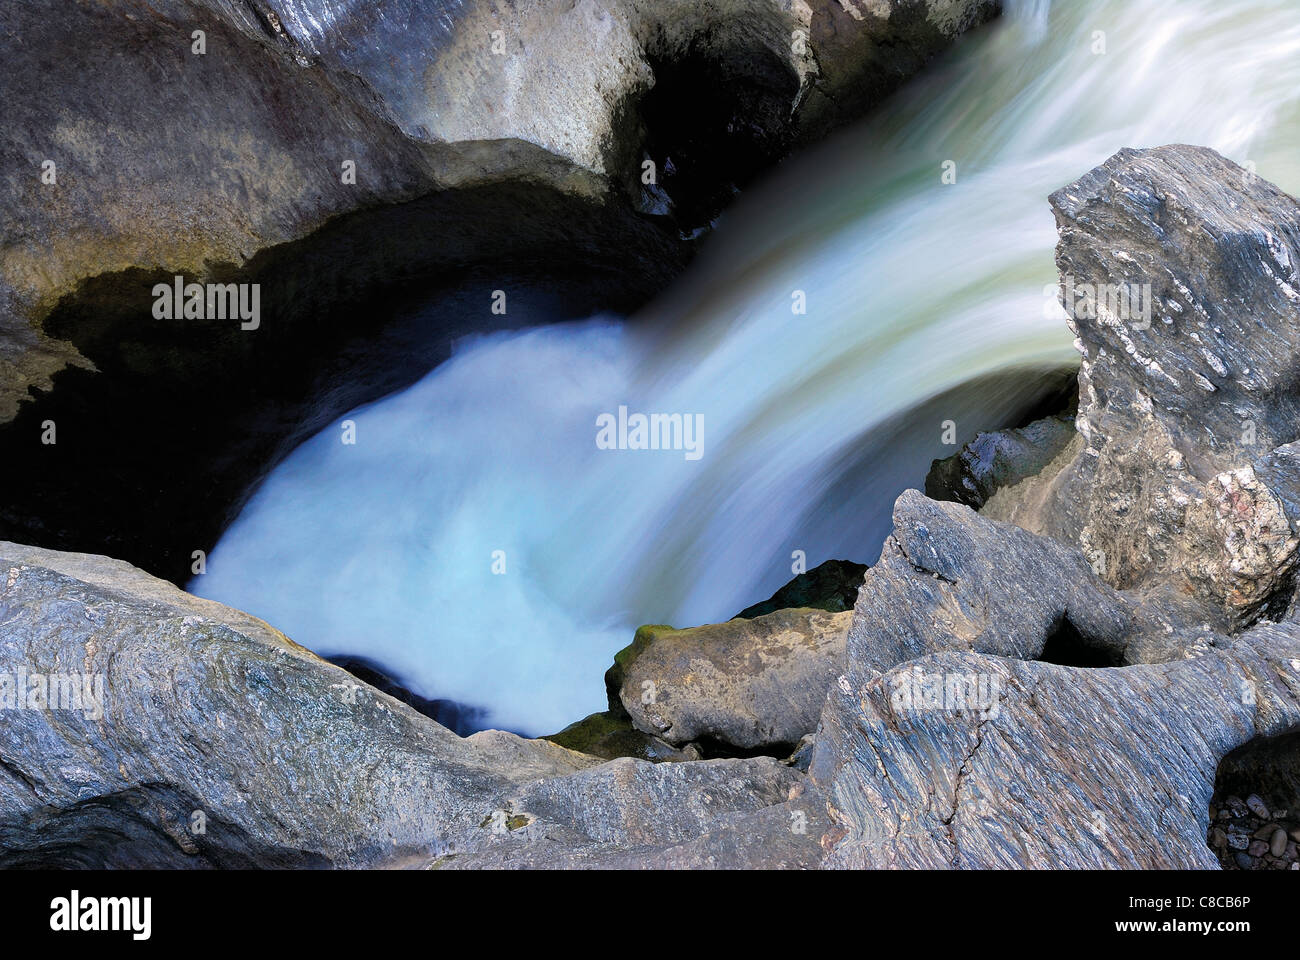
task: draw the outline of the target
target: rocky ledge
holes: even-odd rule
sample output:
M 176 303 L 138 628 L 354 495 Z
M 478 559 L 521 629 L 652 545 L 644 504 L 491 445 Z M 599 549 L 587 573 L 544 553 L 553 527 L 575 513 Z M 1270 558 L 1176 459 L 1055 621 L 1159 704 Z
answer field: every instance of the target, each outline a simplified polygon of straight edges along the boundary
M 9 709 L 0 743 L 0 855 L 8 865 L 523 867 L 1109 867 L 1297 869 L 1295 812 L 1300 809 L 1300 622 L 1293 614 L 1298 482 L 1294 385 L 1300 369 L 1300 203 L 1206 149 L 1176 146 L 1122 153 L 1055 195 L 1063 291 L 1083 359 L 1077 416 L 983 438 L 933 473 L 926 489 L 946 502 L 909 490 L 895 502 L 893 532 L 868 570 L 838 565 L 776 594 L 799 606 L 755 607 L 731 622 L 687 629 L 644 627 L 607 675 L 611 709 L 544 741 L 491 731 L 463 739 L 247 615 L 188 595 L 121 562 L 0 543 L 0 695 Z M 1122 317 L 1095 292 L 1150 283 L 1150 310 Z M 844 609 L 843 570 L 861 578 L 851 612 Z

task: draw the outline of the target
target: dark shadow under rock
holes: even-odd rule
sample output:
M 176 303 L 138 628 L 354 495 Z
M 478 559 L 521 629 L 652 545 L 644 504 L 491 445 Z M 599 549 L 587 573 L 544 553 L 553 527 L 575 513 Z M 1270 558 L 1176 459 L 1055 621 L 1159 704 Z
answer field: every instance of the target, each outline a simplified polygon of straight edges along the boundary
M 65 808 L 37 808 L 19 819 L 0 821 L 0 868 L 7 869 L 288 869 L 330 868 L 328 859 L 306 851 L 270 846 L 234 824 L 208 814 L 201 802 L 162 784 L 151 784 L 89 799 Z
M 1115 667 L 1122 665 L 1123 659 L 1117 652 L 1094 646 L 1088 643 L 1071 623 L 1068 617 L 1062 617 L 1059 626 L 1048 636 L 1038 657 L 1039 662 L 1085 668 Z
M 621 757 L 629 757 L 656 762 L 677 762 L 701 759 L 701 751 L 690 744 L 680 749 L 634 728 L 629 714 L 620 705 L 619 709 L 596 713 L 572 724 L 557 733 L 542 738 L 568 749 L 609 760 Z
M 489 728 L 489 711 L 485 708 L 463 704 L 453 700 L 425 698 L 409 690 L 399 681 L 384 671 L 381 665 L 367 658 L 348 655 L 323 658 L 347 671 L 365 683 L 391 696 L 463 737 Z
M 740 612 L 736 618 L 753 619 L 782 609 L 808 608 L 839 612 L 853 608 L 867 565 L 844 560 L 829 560 L 810 570 L 797 576 L 781 588 L 767 600 L 753 605 Z

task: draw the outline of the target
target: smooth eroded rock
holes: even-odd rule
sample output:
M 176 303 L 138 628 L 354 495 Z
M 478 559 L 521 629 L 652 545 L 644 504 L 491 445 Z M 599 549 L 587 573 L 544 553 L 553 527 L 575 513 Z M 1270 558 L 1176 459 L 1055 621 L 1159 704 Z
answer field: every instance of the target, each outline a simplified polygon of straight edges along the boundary
M 416 867 L 457 863 L 502 866 L 609 866 L 654 862 L 664 866 L 811 866 L 819 856 L 825 806 L 808 799 L 791 815 L 784 806 L 802 795 L 807 781 L 799 771 L 768 757 L 658 764 L 627 758 L 610 761 L 493 729 L 463 738 L 293 643 L 264 622 L 219 604 L 191 596 L 117 560 L 59 553 L 0 542 L 0 802 L 0 865 L 84 867 Z
M 801 738 L 815 729 L 827 686 L 842 668 L 844 644 L 852 614 L 790 608 L 758 617 L 680 630 L 662 626 L 641 626 L 632 645 L 617 654 L 616 665 L 621 672 L 620 699 L 637 729 L 676 744 L 701 741 L 713 750 L 774 751 L 786 756 Z

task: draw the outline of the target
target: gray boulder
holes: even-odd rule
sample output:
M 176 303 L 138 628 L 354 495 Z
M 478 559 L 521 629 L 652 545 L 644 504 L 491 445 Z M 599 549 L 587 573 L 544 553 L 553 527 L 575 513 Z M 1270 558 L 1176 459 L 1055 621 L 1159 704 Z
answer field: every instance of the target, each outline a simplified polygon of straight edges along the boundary
M 1082 357 L 1077 442 L 1067 463 L 1057 462 L 1004 498 L 990 500 L 985 512 L 1081 547 L 1110 583 L 1128 589 L 1164 584 L 1216 607 L 1238 628 L 1286 607 L 1299 546 L 1295 454 L 1300 400 L 1293 389 L 1300 367 L 1300 203 L 1205 147 L 1169 146 L 1146 150 L 1125 150 L 1051 198 L 1060 233 L 1057 253 L 1063 296 Z
M 925 480 L 925 494 L 932 499 L 957 502 L 979 509 L 1002 489 L 1014 486 L 1041 473 L 1068 448 L 1077 435 L 1072 416 L 1052 416 L 1031 422 L 1026 427 L 980 433 L 954 456 L 934 462 Z
M 1096 576 L 1079 550 L 978 515 L 960 504 L 933 502 L 910 490 L 895 505 L 895 530 L 863 583 L 850 632 L 845 670 L 832 685 L 813 749 L 809 775 L 826 798 L 833 827 L 823 836 L 827 867 L 1094 867 L 1212 867 L 1216 861 L 1205 840 L 1216 768 L 1224 755 L 1250 741 L 1300 729 L 1300 630 L 1293 625 L 1261 625 L 1235 642 L 1206 625 L 1198 626 L 1163 593 L 1145 596 L 1117 591 Z
M 779 751 L 787 755 L 797 742 L 815 729 L 828 685 L 842 668 L 845 640 L 853 614 L 791 608 L 754 618 L 679 630 L 664 626 L 642 626 L 632 644 L 616 656 L 621 702 L 638 730 L 678 745 L 701 741 L 712 750 Z
M 118 561 L 0 543 L 0 748 L 0 865 L 105 867 L 426 866 L 473 853 L 523 866 L 538 848 L 579 861 L 650 848 L 682 849 L 718 830 L 732 840 L 717 840 L 719 863 L 761 854 L 759 845 L 735 845 L 735 824 L 800 792 L 801 774 L 769 758 L 659 765 L 628 759 L 610 763 L 542 741 L 491 730 L 464 739 L 295 644 L 261 621 L 216 603 L 195 598 Z M 791 834 L 799 848 L 815 847 L 820 829 Z M 540 835 L 544 828 L 552 840 L 535 848 L 509 841 Z
M 880 560 L 867 572 L 849 631 L 849 648 L 857 651 L 862 669 L 882 671 L 924 655 L 950 650 L 967 650 L 1028 660 L 1046 658 L 1073 665 L 1112 665 L 1169 660 L 1201 652 L 1222 638 L 1227 622 L 1196 624 L 1197 616 L 1206 612 L 1160 590 L 1148 595 L 1122 593 L 1100 579 L 1080 550 L 1027 532 L 1011 524 L 990 520 L 959 504 L 933 501 L 912 490 L 900 495 L 894 509 L 894 531 L 883 545 Z
M 307 651 L 256 618 L 189 595 L 118 561 L 0 544 L 0 698 L 6 698 L 0 741 L 0 831 L 4 865 L 151 866 L 354 866 L 382 864 L 460 844 L 475 834 L 474 810 L 493 810 L 494 799 L 515 783 L 572 772 L 600 762 L 551 744 L 491 731 L 463 739 Z

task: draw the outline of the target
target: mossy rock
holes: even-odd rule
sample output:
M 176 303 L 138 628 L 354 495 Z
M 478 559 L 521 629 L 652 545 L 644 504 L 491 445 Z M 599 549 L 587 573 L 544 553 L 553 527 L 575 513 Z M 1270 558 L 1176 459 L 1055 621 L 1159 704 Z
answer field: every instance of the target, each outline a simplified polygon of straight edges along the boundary
M 677 632 L 672 626 L 660 624 L 658 625 L 643 625 L 637 629 L 632 643 L 615 653 L 614 664 L 606 673 L 604 677 L 610 713 L 627 716 L 620 699 L 620 693 L 627 670 L 635 660 L 658 636 Z M 630 718 L 627 725 L 631 728 Z
M 656 762 L 698 759 L 698 753 L 689 747 L 680 750 L 656 738 L 635 729 L 626 711 L 620 705 L 618 709 L 593 714 L 568 726 L 558 733 L 542 738 L 570 750 L 607 759 L 630 757 Z

